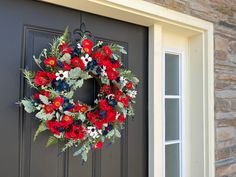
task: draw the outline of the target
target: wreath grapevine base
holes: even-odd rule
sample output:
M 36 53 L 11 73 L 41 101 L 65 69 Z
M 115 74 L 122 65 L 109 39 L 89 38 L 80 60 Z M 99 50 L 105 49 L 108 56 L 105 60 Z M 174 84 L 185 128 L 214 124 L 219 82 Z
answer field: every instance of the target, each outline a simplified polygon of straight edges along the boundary
M 34 55 L 34 60 L 40 70 L 36 71 L 23 70 L 24 76 L 31 87 L 36 89 L 36 93 L 30 98 L 25 98 L 20 101 L 20 105 L 24 106 L 24 110 L 29 113 L 36 112 L 35 117 L 41 121 L 35 134 L 34 139 L 43 131 L 49 130 L 50 134 L 46 147 L 61 141 L 64 142 L 63 152 L 72 147 L 75 147 L 74 155 L 81 155 L 83 160 L 87 161 L 87 153 L 92 149 L 98 149 L 102 148 L 105 141 L 114 142 L 116 138 L 121 138 L 120 130 L 124 128 L 126 119 L 135 115 L 132 106 L 137 93 L 136 88 L 139 81 L 130 71 L 122 68 L 121 56 L 127 53 L 122 46 L 115 44 L 111 44 L 101 41 L 95 41 L 91 34 L 87 31 L 77 31 L 77 35 L 70 37 L 67 28 L 63 35 L 54 40 L 50 46 L 50 49 L 44 49 L 37 59 Z M 76 90 L 82 87 L 85 80 L 91 79 L 95 78 L 100 86 L 98 94 L 94 102 L 94 106 L 88 105 L 79 100 L 77 101 L 73 100 L 73 96 Z

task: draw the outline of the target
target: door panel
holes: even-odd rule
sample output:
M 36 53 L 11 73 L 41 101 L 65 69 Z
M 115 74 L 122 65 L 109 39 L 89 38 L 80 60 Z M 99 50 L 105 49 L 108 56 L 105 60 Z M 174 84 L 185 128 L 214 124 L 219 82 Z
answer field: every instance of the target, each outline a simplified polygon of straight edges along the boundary
M 47 140 L 48 132 L 41 133 L 35 142 L 33 142 L 33 137 L 38 124 L 33 115 L 27 114 L 17 108 L 14 104 L 20 97 L 33 95 L 33 90 L 29 88 L 20 75 L 19 67 L 37 70 L 36 65 L 34 64 L 32 56 L 40 53 L 42 49 L 48 46 L 52 39 L 61 34 L 68 24 L 71 30 L 79 27 L 81 16 L 81 12 L 35 1 L 25 0 L 9 0 L 0 2 L 0 21 L 2 25 L 0 31 L 0 36 L 2 41 L 0 50 L 2 62 L 4 59 L 4 64 L 0 65 L 1 97 L 0 137 L 3 142 L 0 151 L 0 169 L 2 177 L 95 177 L 146 177 L 148 174 L 148 96 L 147 88 L 148 82 L 147 38 L 147 29 L 144 27 L 115 20 L 82 12 L 82 19 L 85 23 L 88 29 L 99 39 L 105 40 L 118 43 L 124 46 L 128 50 L 128 55 L 124 57 L 124 65 L 136 74 L 140 80 L 140 84 L 138 90 L 137 104 L 135 106 L 136 112 L 135 121 L 128 121 L 129 127 L 122 131 L 122 138 L 114 144 L 109 144 L 105 145 L 104 149 L 91 152 L 86 163 L 82 164 L 80 157 L 73 157 L 73 148 L 70 152 L 60 153 L 61 144 L 56 145 L 48 148 L 44 147 Z M 80 99 L 88 103 L 92 103 L 96 95 L 97 85 L 94 80 L 89 80 L 84 85 L 77 93 L 75 97 Z

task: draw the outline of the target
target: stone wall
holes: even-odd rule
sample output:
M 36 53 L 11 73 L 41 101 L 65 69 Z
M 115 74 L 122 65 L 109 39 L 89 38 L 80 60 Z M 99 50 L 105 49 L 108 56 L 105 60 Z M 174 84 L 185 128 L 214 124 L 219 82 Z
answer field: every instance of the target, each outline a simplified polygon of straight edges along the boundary
M 216 144 L 216 177 L 236 177 L 236 0 L 147 0 L 147 1 L 159 4 L 168 8 L 188 14 L 214 23 L 215 59 L 215 116 L 216 138 L 215 142 Z

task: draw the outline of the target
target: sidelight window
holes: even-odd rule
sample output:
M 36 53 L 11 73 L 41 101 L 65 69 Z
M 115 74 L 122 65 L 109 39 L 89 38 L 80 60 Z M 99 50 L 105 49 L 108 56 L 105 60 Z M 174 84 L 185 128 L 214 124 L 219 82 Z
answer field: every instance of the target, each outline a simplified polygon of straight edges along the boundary
M 182 127 L 183 118 L 182 115 L 182 103 L 183 105 L 182 98 L 182 74 L 181 70 L 182 66 L 182 54 L 169 51 L 165 51 L 164 56 L 164 88 L 165 86 L 164 93 L 164 134 L 164 149 L 165 153 L 164 158 L 165 170 L 165 177 L 182 177 L 182 170 L 183 162 L 182 153 L 183 141 L 182 134 L 183 136 Z

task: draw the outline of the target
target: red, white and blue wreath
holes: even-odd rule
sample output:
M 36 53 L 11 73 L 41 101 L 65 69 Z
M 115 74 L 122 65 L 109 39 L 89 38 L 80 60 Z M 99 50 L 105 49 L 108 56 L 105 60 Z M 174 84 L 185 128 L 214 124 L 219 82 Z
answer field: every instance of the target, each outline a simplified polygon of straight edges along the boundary
M 80 39 L 75 40 L 70 37 L 67 28 L 63 35 L 54 40 L 49 49 L 44 49 L 38 58 L 34 57 L 35 62 L 39 66 L 39 70 L 35 72 L 34 71 L 24 70 L 23 73 L 29 84 L 32 88 L 36 89 L 36 93 L 30 98 L 25 98 L 20 101 L 20 104 L 23 105 L 26 112 L 31 113 L 36 112 L 35 117 L 40 120 L 40 124 L 35 134 L 35 139 L 41 131 L 50 130 L 50 134 L 46 147 L 60 141 L 64 142 L 64 146 L 62 152 L 72 147 L 76 148 L 74 155 L 82 155 L 82 160 L 87 161 L 87 153 L 92 149 L 98 149 L 102 148 L 105 141 L 109 141 L 114 142 L 116 138 L 121 138 L 120 130 L 124 128 L 126 118 L 135 116 L 132 106 L 137 93 L 136 88 L 139 81 L 130 70 L 122 69 L 121 55 L 127 53 L 122 46 L 115 44 L 111 44 L 101 41 L 94 41 L 84 34 Z M 98 94 L 94 102 L 94 106 L 88 105 L 79 100 L 74 100 L 73 96 L 76 90 L 82 87 L 85 80 L 91 79 L 95 78 L 100 86 Z

